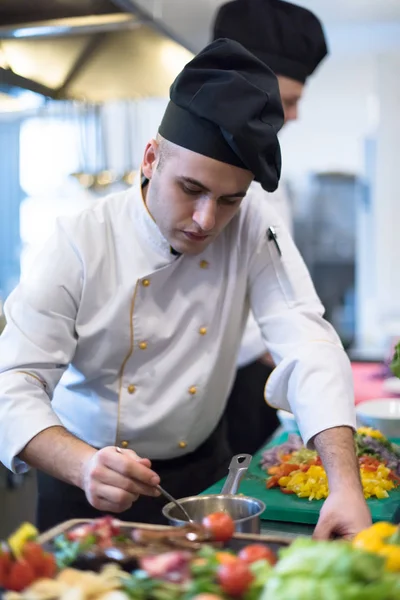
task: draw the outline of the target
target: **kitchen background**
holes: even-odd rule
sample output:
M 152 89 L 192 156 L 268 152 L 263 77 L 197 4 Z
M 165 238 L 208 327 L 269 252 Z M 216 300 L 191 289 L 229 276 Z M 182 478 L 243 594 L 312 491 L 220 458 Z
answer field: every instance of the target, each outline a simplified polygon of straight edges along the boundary
M 187 61 L 210 40 L 212 23 L 217 7 L 226 0 L 36 0 L 2 0 L 0 7 L 0 305 L 30 266 L 44 239 L 50 234 L 56 217 L 94 203 L 99 196 L 129 186 L 135 177 L 146 141 L 154 135 L 167 102 L 169 84 Z M 323 20 L 331 54 L 307 85 L 298 121 L 287 126 L 282 133 L 283 183 L 288 189 L 295 218 L 295 238 L 310 269 L 316 287 L 326 307 L 328 319 L 334 324 L 353 359 L 384 360 L 400 330 L 400 271 L 395 263 L 400 254 L 400 241 L 397 203 L 400 154 L 400 1 L 396 0 L 315 0 L 295 2 L 311 9 Z M 0 478 L 0 516 L 0 537 L 23 518 L 33 518 L 34 476 L 14 477 L 3 472 Z

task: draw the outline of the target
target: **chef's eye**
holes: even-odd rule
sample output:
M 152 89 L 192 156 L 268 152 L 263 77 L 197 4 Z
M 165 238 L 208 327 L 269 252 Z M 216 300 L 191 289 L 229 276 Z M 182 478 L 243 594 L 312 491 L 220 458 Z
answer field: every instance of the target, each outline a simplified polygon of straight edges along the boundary
M 233 198 L 226 197 L 222 197 L 219 201 L 220 203 L 225 205 L 226 206 L 234 206 L 239 203 L 242 198 L 237 197 Z
M 202 192 L 201 191 L 200 189 L 191 187 L 183 183 L 182 188 L 185 194 L 191 195 L 193 196 L 198 195 Z

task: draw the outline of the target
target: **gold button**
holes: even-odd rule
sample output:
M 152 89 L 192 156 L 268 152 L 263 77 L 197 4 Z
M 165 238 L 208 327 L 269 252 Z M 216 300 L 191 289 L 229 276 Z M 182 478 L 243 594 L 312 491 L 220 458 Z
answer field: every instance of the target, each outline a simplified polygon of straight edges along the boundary
M 129 393 L 129 394 L 133 394 L 136 390 L 136 389 L 135 385 L 131 384 L 130 384 L 127 389 Z
M 205 327 L 201 327 L 199 330 L 200 335 L 205 335 L 207 332 L 207 328 Z
M 197 388 L 194 386 L 193 386 L 189 388 L 189 392 L 191 395 L 195 395 L 197 392 Z
M 144 287 L 148 287 L 150 285 L 150 281 L 148 279 L 144 279 L 142 282 L 142 284 Z
M 139 348 L 142 350 L 145 350 L 147 347 L 147 343 L 143 341 L 144 342 L 140 342 L 139 344 Z
M 121 442 L 122 449 L 123 448 L 127 448 L 129 444 L 128 441 L 125 440 Z
M 200 266 L 203 270 L 204 269 L 208 268 L 209 264 L 209 262 L 205 260 L 201 260 L 200 262 Z
M 178 445 L 180 446 L 178 447 L 182 449 L 186 448 L 187 444 L 188 443 L 184 441 L 180 441 Z

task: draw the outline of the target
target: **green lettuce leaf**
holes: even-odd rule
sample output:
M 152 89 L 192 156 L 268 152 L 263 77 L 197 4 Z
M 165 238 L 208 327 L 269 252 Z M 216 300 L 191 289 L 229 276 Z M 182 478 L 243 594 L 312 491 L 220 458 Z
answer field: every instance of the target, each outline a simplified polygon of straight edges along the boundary
M 316 579 L 311 576 L 304 576 L 282 577 L 276 576 L 270 578 L 267 583 L 259 600 L 394 600 L 400 597 L 393 595 L 393 582 L 385 580 L 378 582 L 371 583 L 366 585 L 361 582 L 353 582 L 337 578 Z
M 339 578 L 350 581 L 358 581 L 366 583 L 378 580 L 383 578 L 385 559 L 377 555 L 353 548 L 349 543 L 342 541 L 319 541 L 303 538 L 299 538 L 292 543 L 290 547 L 281 552 L 281 559 L 275 567 L 275 574 L 282 576 L 294 575 L 305 576 L 310 576 L 314 579 L 333 578 Z

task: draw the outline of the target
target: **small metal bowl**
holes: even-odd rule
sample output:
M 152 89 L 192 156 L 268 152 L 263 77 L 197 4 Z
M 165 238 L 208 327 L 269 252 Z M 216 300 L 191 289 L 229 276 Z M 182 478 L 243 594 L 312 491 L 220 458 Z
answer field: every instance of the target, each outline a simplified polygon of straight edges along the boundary
M 188 497 L 179 500 L 190 516 L 195 522 L 201 522 L 204 517 L 215 512 L 223 512 L 229 514 L 235 523 L 235 528 L 236 532 L 245 533 L 259 533 L 261 528 L 260 521 L 260 517 L 266 508 L 265 504 L 261 501 L 252 497 L 224 494 L 218 495 L 209 495 Z M 162 511 L 170 525 L 177 526 L 183 525 L 188 523 L 182 518 L 182 513 L 176 505 L 171 502 L 163 507 Z

